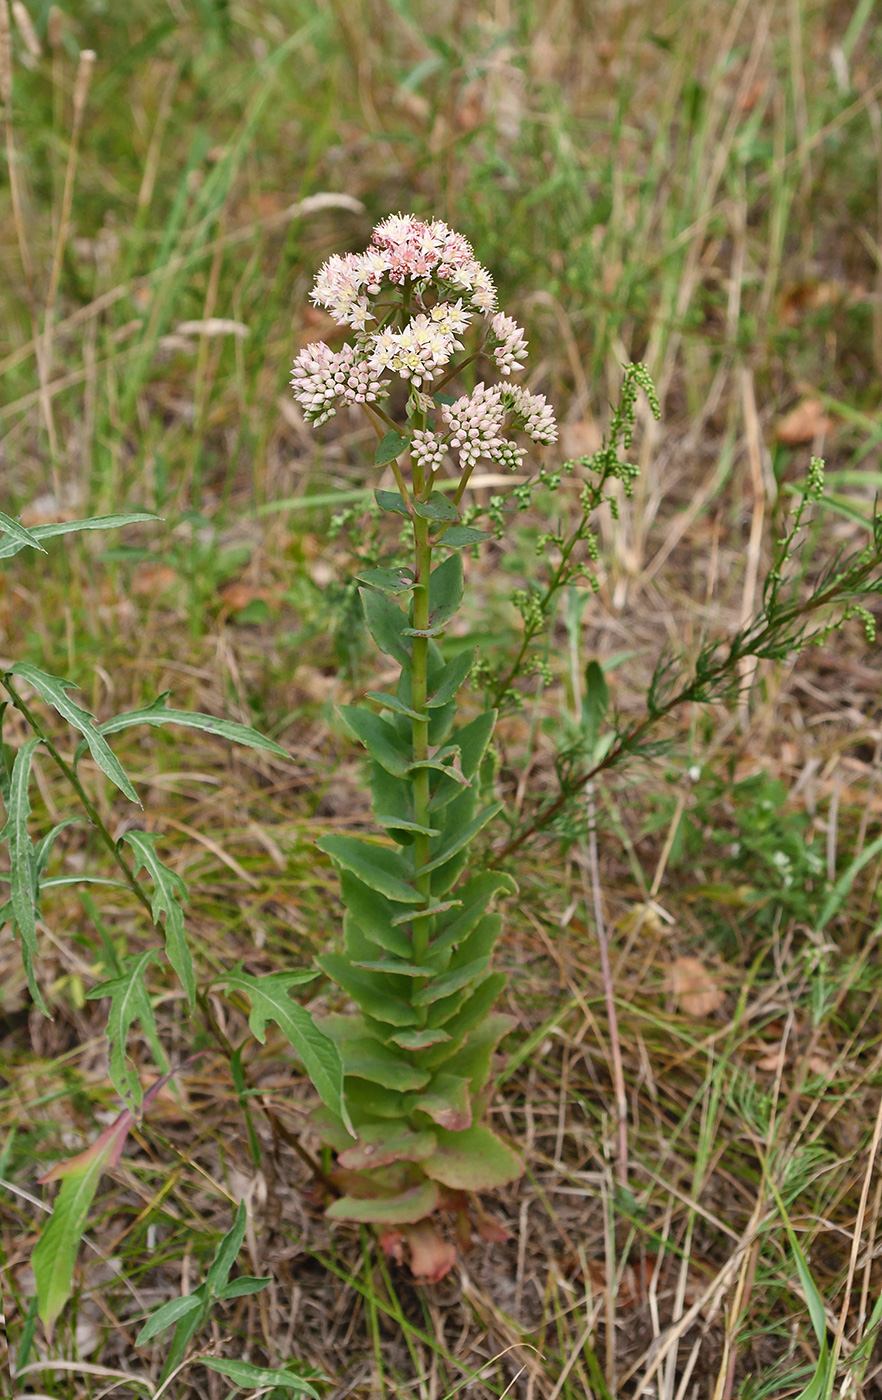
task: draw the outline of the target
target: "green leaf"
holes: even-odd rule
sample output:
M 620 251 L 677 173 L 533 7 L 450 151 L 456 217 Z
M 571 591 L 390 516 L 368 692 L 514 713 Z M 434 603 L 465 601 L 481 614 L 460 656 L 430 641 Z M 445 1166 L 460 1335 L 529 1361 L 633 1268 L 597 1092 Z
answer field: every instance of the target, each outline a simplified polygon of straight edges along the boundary
M 379 1084 L 386 1088 L 404 1091 L 421 1089 L 429 1082 L 429 1073 L 414 1066 L 405 1052 L 398 1054 L 392 1049 L 371 1038 L 363 1038 L 343 1042 L 341 1052 L 346 1074 Z
M 351 1127 L 343 1098 L 343 1066 L 336 1046 L 316 1025 L 310 1013 L 289 997 L 288 989 L 311 978 L 314 974 L 303 970 L 282 972 L 256 978 L 238 970 L 222 979 L 227 989 L 242 991 L 251 1002 L 250 1029 L 261 1044 L 265 1043 L 265 1027 L 268 1020 L 278 1025 L 302 1061 L 320 1098 L 347 1126 Z
M 375 813 L 374 818 L 375 822 L 389 831 L 402 831 L 426 835 L 430 837 L 438 837 L 441 833 L 438 829 L 421 825 L 401 818 L 389 813 Z
M 495 914 L 484 914 L 467 938 L 460 945 L 451 960 L 450 966 L 453 971 L 466 965 L 471 966 L 476 959 L 490 958 L 502 927 L 502 916 Z
M 430 1026 L 443 1026 L 455 1044 L 461 1040 L 465 1034 L 484 1019 L 504 988 L 507 980 L 503 972 L 490 973 L 466 997 L 456 993 L 448 999 L 434 1003 L 430 1009 L 429 1022 Z M 430 1068 L 443 1061 L 443 1057 L 430 1054 L 422 1059 Z
M 449 773 L 436 784 L 430 800 L 430 811 L 437 811 L 457 795 L 460 786 L 467 786 L 479 767 L 492 736 L 496 718 L 496 710 L 491 710 L 479 715 L 466 725 L 455 731 L 454 738 L 460 757 L 461 776 Z
M 73 1272 L 78 1248 L 105 1163 L 104 1157 L 98 1155 L 89 1163 L 65 1176 L 50 1219 L 44 1227 L 31 1258 L 37 1292 L 39 1314 L 49 1334 L 72 1291 Z
M 208 1294 L 217 1294 L 219 1290 L 226 1286 L 230 1271 L 237 1258 L 246 1233 L 247 1223 L 247 1210 L 244 1200 L 240 1200 L 231 1229 L 222 1239 L 205 1279 Z
M 453 836 L 449 838 L 441 851 L 437 853 L 430 862 L 420 868 L 417 874 L 424 875 L 441 867 L 455 854 L 470 843 L 474 837 L 502 808 L 504 804 L 499 802 L 487 808 L 465 826 L 460 828 Z
M 439 540 L 439 544 L 447 545 L 456 548 L 477 544 L 491 537 L 490 532 L 479 530 L 469 526 L 455 525 L 445 531 Z
M 420 720 L 425 717 L 419 713 L 405 704 L 397 697 L 384 692 L 367 691 L 365 697 L 407 718 Z
M 414 917 L 434 917 L 446 912 L 450 909 L 459 906 L 460 900 L 434 901 L 430 900 L 426 903 L 421 905 L 419 909 L 406 911 L 393 917 L 392 924 L 398 926 L 412 921 Z
M 367 1125 L 359 1130 L 359 1139 L 357 1145 L 347 1147 L 339 1156 L 340 1165 L 347 1169 L 359 1170 L 383 1166 L 399 1161 L 417 1162 L 430 1155 L 436 1150 L 437 1138 L 432 1131 L 414 1131 L 404 1123 L 386 1122 Z
M 18 521 L 0 511 L 0 531 L 16 544 L 17 548 L 31 547 L 41 552 L 46 552 L 35 535 Z
M 439 627 L 447 624 L 461 604 L 463 592 L 463 572 L 462 559 L 459 554 L 452 554 L 431 572 L 429 584 L 429 619 L 432 627 Z
M 373 639 L 381 651 L 391 656 L 403 667 L 410 668 L 412 644 L 405 635 L 407 617 L 392 599 L 371 589 L 359 589 L 366 623 Z
M 369 1015 L 394 1027 L 415 1025 L 419 1023 L 419 1014 L 407 1003 L 392 993 L 391 985 L 385 977 L 369 976 L 364 970 L 354 967 L 348 958 L 335 954 L 326 954 L 316 958 L 317 965 Z
M 405 451 L 409 448 L 410 440 L 391 429 L 379 442 L 376 448 L 374 456 L 374 464 L 380 466 L 385 465 L 395 460 Z
M 402 742 L 393 726 L 371 711 L 359 706 L 344 705 L 338 707 L 338 713 L 351 735 L 362 743 L 374 759 L 388 772 L 400 778 L 406 775 L 412 754 L 402 748 Z
M 410 515 L 403 498 L 399 493 L 381 489 L 377 489 L 374 493 L 377 504 L 385 511 L 406 516 Z
M 465 650 L 457 655 L 438 672 L 432 680 L 427 703 L 428 708 L 441 707 L 454 698 L 474 665 L 475 650 Z
M 390 1037 L 390 1042 L 406 1049 L 420 1050 L 438 1045 L 450 1043 L 451 1037 L 446 1031 L 439 1028 L 427 1028 L 425 1029 L 400 1031 Z
M 169 694 L 166 690 L 148 706 L 121 714 L 97 726 L 100 734 L 111 734 L 141 724 L 146 724 L 156 727 L 172 724 L 204 731 L 245 746 L 274 753 L 285 758 L 291 757 L 285 749 L 249 726 L 233 721 L 218 718 L 208 714 L 170 709 L 165 703 Z
M 89 518 L 81 520 L 53 522 L 31 527 L 28 532 L 32 540 L 37 541 L 86 530 L 101 530 L 117 528 L 130 524 L 159 520 L 159 516 L 141 512 L 127 514 Z M 9 538 L 0 541 L 0 558 L 8 557 L 18 552 L 24 545 L 16 540 Z
M 363 571 L 355 575 L 356 579 L 382 592 L 395 595 L 411 591 L 414 586 L 412 571 L 404 568 L 394 569 L 381 567 Z
M 91 1204 L 103 1171 L 118 1162 L 129 1130 L 134 1122 L 132 1113 L 125 1109 L 89 1147 L 75 1156 L 59 1163 L 39 1179 L 41 1183 L 61 1179 L 62 1185 L 52 1213 L 32 1254 L 31 1262 L 36 1284 L 39 1314 L 50 1336 L 56 1319 L 70 1295 L 76 1255 Z M 156 1082 L 148 1097 L 153 1097 L 168 1079 Z
M 138 875 L 141 869 L 146 869 L 153 883 L 151 910 L 154 921 L 159 927 L 161 914 L 165 914 L 165 939 L 166 953 L 186 993 L 189 1007 L 195 1006 L 196 993 L 195 974 L 191 952 L 186 940 L 184 925 L 183 905 L 189 898 L 186 884 L 180 876 L 161 861 L 155 849 L 155 843 L 161 838 L 156 834 L 129 829 L 122 838 L 131 848 L 134 854 L 134 875 Z
M 413 500 L 414 512 L 420 517 L 432 521 L 455 522 L 460 521 L 460 513 L 456 506 L 441 493 L 433 492 L 428 501 Z
M 456 889 L 464 907 L 459 914 L 437 931 L 430 946 L 430 954 L 434 956 L 462 941 L 472 930 L 484 912 L 492 898 L 500 891 L 510 894 L 517 893 L 517 887 L 510 876 L 491 872 L 483 872 Z
M 186 1315 L 204 1306 L 204 1299 L 200 1292 L 196 1292 L 169 1300 L 150 1315 L 135 1340 L 135 1347 L 141 1347 Z
M 426 1090 L 413 1102 L 413 1108 L 427 1114 L 440 1128 L 463 1131 L 472 1124 L 472 1112 L 469 1079 L 439 1071 L 432 1077 Z
M 137 1108 L 143 1099 L 139 1077 L 135 1066 L 127 1060 L 126 1049 L 129 1031 L 132 1024 L 137 1022 L 141 1025 L 152 1051 L 156 1064 L 165 1070 L 169 1067 L 160 1042 L 151 1001 L 145 985 L 145 972 L 150 963 L 158 960 L 157 950 L 149 949 L 128 962 L 125 973 L 90 990 L 87 994 L 88 999 L 111 998 L 111 1007 L 108 1014 L 106 1033 L 109 1043 L 109 1067 L 111 1079 L 120 1096 Z
M 204 1323 L 210 1311 L 211 1302 L 206 1285 L 204 1284 L 191 1295 L 201 1300 L 201 1307 L 194 1309 L 178 1319 L 160 1376 L 160 1381 L 164 1381 L 178 1367 L 185 1357 L 191 1339 Z
M 78 824 L 77 819 L 69 818 L 56 823 L 47 834 L 42 837 L 35 847 L 35 871 L 38 881 L 47 865 L 53 844 L 59 834 L 67 827 Z
M 484 1087 L 489 1077 L 493 1055 L 501 1039 L 513 1029 L 516 1023 L 513 1017 L 500 1013 L 488 1016 L 472 1032 L 464 1045 L 444 1062 L 444 1072 L 457 1076 L 461 1076 L 469 1081 L 471 1096 L 478 1094 Z
M 243 1296 L 250 1296 L 265 1289 L 272 1281 L 272 1276 L 259 1277 L 247 1276 L 241 1276 L 217 1292 L 217 1296 L 220 1300 L 225 1301 Z
M 494 730 L 497 713 L 495 709 L 480 714 L 468 724 L 456 731 L 455 739 L 460 751 L 462 771 L 469 780 L 474 776 L 481 764 Z
M 36 981 L 34 965 L 38 953 L 35 906 L 37 893 L 36 854 L 28 832 L 27 824 L 30 813 L 29 787 L 31 764 L 34 752 L 42 741 L 34 736 L 23 743 L 16 754 L 9 786 L 8 805 L 8 819 L 1 835 L 8 839 L 10 858 L 10 901 L 14 920 L 21 937 L 22 957 L 29 989 L 36 1005 L 45 1016 L 49 1014 Z
M 319 1393 L 305 1378 L 288 1369 L 273 1369 L 257 1367 L 244 1362 L 213 1357 L 202 1357 L 200 1362 L 209 1369 L 221 1374 L 233 1382 L 238 1388 L 255 1390 L 273 1387 L 293 1391 L 320 1400 Z
M 9 669 L 24 679 L 74 727 L 82 734 L 96 763 L 117 787 L 132 801 L 141 806 L 136 793 L 118 760 L 93 722 L 93 715 L 74 703 L 65 692 L 74 684 L 47 674 L 29 663 L 18 662 Z
M 420 990 L 414 992 L 412 999 L 414 1006 L 428 1005 L 456 991 L 479 976 L 489 964 L 489 954 L 432 979 Z
M 430 1177 L 453 1189 L 476 1191 L 498 1188 L 515 1180 L 523 1174 L 524 1167 L 520 1157 L 488 1128 L 480 1124 L 475 1124 L 463 1131 L 447 1131 L 440 1127 L 437 1131 L 439 1145 L 437 1152 L 423 1162 L 423 1168 Z
M 397 956 L 408 957 L 411 951 L 411 943 L 408 935 L 393 922 L 393 914 L 400 908 L 364 884 L 344 868 L 340 874 L 342 900 L 344 905 L 366 936 L 383 948 Z
M 609 692 L 602 667 L 593 659 L 587 664 L 585 672 L 585 692 L 581 708 L 581 726 L 589 753 L 593 754 L 596 748 L 602 723 L 608 709 L 609 701 Z
M 352 1078 L 347 1081 L 347 1103 L 351 1106 L 352 1115 L 356 1122 L 373 1121 L 380 1118 L 401 1120 L 409 1110 L 409 1094 L 405 1092 L 385 1088 L 378 1084 L 356 1078 Z
M 422 898 L 414 887 L 406 882 L 404 877 L 412 873 L 403 860 L 397 853 L 355 837 L 332 835 L 323 838 L 315 844 L 345 869 L 356 875 L 363 884 L 394 901 L 417 905 Z
M 440 1193 L 434 1181 L 425 1181 L 394 1197 L 367 1199 L 359 1199 L 344 1196 L 329 1206 L 325 1213 L 328 1219 L 366 1223 L 402 1224 L 415 1223 L 431 1213 L 439 1204 Z

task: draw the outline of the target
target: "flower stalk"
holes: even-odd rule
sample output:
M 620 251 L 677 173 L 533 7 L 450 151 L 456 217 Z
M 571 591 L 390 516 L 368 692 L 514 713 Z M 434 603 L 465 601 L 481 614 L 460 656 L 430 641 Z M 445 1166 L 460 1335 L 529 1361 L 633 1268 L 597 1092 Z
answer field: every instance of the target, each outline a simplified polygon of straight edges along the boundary
M 482 805 L 482 767 L 495 722 L 494 708 L 460 724 L 456 697 L 473 664 L 472 654 L 445 649 L 444 637 L 464 595 L 461 548 L 481 543 L 485 534 L 462 524 L 458 506 L 477 462 L 516 468 L 526 452 L 516 434 L 546 444 L 557 438 L 553 415 L 544 398 L 508 381 L 527 355 L 526 340 L 516 322 L 496 311 L 493 282 L 465 239 L 442 224 L 397 215 L 378 226 L 365 253 L 331 258 L 318 274 L 312 298 L 355 334 L 338 353 L 314 343 L 298 354 L 291 383 L 308 420 L 322 424 L 343 404 L 360 405 L 377 432 L 376 465 L 392 470 L 398 491 L 377 491 L 379 506 L 411 520 L 413 570 L 374 568 L 359 576 L 365 621 L 380 650 L 400 666 L 396 693 L 368 692 L 367 704 L 341 707 L 341 719 L 367 751 L 375 821 L 387 839 L 331 835 L 318 843 L 339 868 L 344 909 L 343 950 L 325 953 L 316 961 L 357 1009 L 325 1016 L 318 1027 L 336 1043 L 342 1061 L 347 1119 L 324 1104 L 313 1119 L 321 1137 L 338 1155 L 330 1176 L 339 1195 L 326 1210 L 329 1218 L 376 1226 L 387 1253 L 408 1253 L 415 1277 L 437 1280 L 454 1264 L 455 1249 L 429 1218 L 453 1211 L 459 1240 L 468 1236 L 468 1193 L 500 1186 L 522 1174 L 519 1155 L 480 1121 L 488 1101 L 493 1052 L 513 1023 L 492 1009 L 506 979 L 490 967 L 502 920 L 489 909 L 497 896 L 517 888 L 507 874 L 466 871 L 470 842 L 502 804 Z M 498 384 L 480 383 L 453 401 L 439 390 L 479 357 L 502 376 Z M 399 426 L 385 406 L 391 376 L 398 376 L 409 390 L 405 421 Z M 476 353 L 457 361 L 463 337 L 476 317 L 484 320 Z M 453 500 L 434 488 L 438 475 L 458 467 L 461 475 Z

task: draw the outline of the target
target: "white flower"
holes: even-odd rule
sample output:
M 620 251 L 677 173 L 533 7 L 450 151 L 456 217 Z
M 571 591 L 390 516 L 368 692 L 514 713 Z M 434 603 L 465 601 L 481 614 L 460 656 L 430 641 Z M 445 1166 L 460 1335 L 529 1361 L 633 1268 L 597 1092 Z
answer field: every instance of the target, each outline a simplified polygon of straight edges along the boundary
M 348 403 L 365 403 L 375 401 L 390 382 L 380 378 L 365 358 L 357 359 L 355 349 L 347 344 L 337 355 L 323 342 L 314 342 L 303 349 L 295 359 L 291 383 L 295 398 L 303 409 L 307 420 L 317 425 L 325 421 L 336 412 L 336 399 Z
M 458 454 L 461 468 L 465 469 L 473 466 L 480 457 L 493 457 L 505 446 L 500 434 L 505 412 L 499 388 L 495 387 L 488 388 L 480 382 L 470 395 L 464 395 L 452 404 L 443 406 L 442 413 L 449 427 L 449 443 L 451 450 Z
M 411 441 L 411 452 L 424 471 L 434 471 L 442 464 L 446 450 L 444 442 L 434 432 L 417 430 L 413 435 Z
M 507 375 L 520 370 L 521 366 L 519 362 L 527 358 L 527 343 L 523 331 L 513 319 L 500 312 L 493 317 L 490 323 L 492 333 L 497 342 L 492 351 L 492 356 L 502 373 Z
M 514 419 L 514 426 L 522 428 L 532 440 L 545 444 L 557 442 L 558 433 L 553 411 L 544 395 L 535 395 L 518 385 L 505 386 L 503 393 L 505 404 L 512 412 Z

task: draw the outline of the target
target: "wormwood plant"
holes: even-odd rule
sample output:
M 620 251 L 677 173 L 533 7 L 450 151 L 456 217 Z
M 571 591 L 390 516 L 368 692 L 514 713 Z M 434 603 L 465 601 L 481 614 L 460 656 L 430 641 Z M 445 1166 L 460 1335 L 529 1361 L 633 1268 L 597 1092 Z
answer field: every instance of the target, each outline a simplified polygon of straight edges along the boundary
M 318 273 L 312 299 L 355 335 L 338 353 L 322 343 L 308 345 L 295 359 L 293 390 L 309 421 L 322 424 L 340 403 L 359 404 L 377 431 L 376 466 L 391 465 L 398 491 L 376 491 L 377 504 L 409 522 L 413 562 L 406 568 L 373 567 L 359 574 L 365 622 L 378 648 L 401 668 L 394 693 L 368 692 L 368 703 L 341 708 L 344 725 L 368 750 L 374 819 L 390 840 L 332 834 L 318 843 L 339 868 L 344 912 L 344 951 L 320 956 L 317 963 L 358 1007 L 357 1013 L 328 1015 L 319 1023 L 341 1052 L 348 1119 L 324 1105 L 314 1120 L 324 1141 L 338 1153 L 331 1179 L 340 1194 L 327 1209 L 329 1218 L 378 1225 L 385 1250 L 400 1256 L 406 1243 L 414 1275 L 437 1280 L 451 1267 L 456 1252 L 429 1221 L 436 1211 L 456 1212 L 459 1237 L 468 1239 L 467 1194 L 509 1183 L 523 1171 L 519 1155 L 481 1121 L 489 1094 L 490 1059 L 512 1020 L 492 1010 L 506 979 L 489 968 L 502 921 L 490 908 L 497 895 L 516 891 L 506 873 L 467 870 L 470 843 L 502 806 L 485 798 L 482 767 L 497 716 L 494 707 L 458 723 L 457 696 L 474 663 L 473 651 L 445 652 L 442 641 L 463 599 L 462 548 L 480 543 L 486 534 L 461 523 L 460 504 L 478 460 L 513 468 L 525 454 L 513 433 L 547 445 L 558 436 L 546 399 L 510 382 L 528 353 L 522 329 L 497 309 L 493 283 L 466 240 L 443 224 L 398 215 L 379 224 L 364 254 L 332 257 Z M 471 365 L 503 375 L 501 384 L 478 381 L 457 399 L 442 392 L 447 384 Z M 462 472 L 452 497 L 433 488 L 446 459 Z M 397 419 L 387 410 L 403 380 L 407 403 Z M 467 356 L 460 338 L 475 321 L 479 342 Z
M 185 926 L 186 882 L 161 859 L 156 833 L 131 828 L 115 841 L 79 768 L 85 754 L 124 796 L 140 806 L 137 793 L 108 741 L 109 736 L 135 726 L 186 726 L 285 757 L 285 750 L 246 725 L 205 714 L 171 709 L 164 694 L 147 706 L 99 721 L 69 695 L 75 682 L 48 673 L 26 661 L 12 661 L 0 673 L 7 698 L 0 701 L 0 736 L 7 711 L 14 711 L 28 736 L 16 747 L 0 742 L 0 796 L 6 816 L 0 837 L 8 852 L 7 898 L 0 906 L 0 930 L 9 925 L 19 944 L 30 997 L 41 1013 L 50 1014 L 39 979 L 41 931 L 55 889 L 73 885 L 109 886 L 133 895 L 158 938 L 133 957 L 120 956 L 107 938 L 99 962 L 111 976 L 86 991 L 89 998 L 108 999 L 109 1075 L 125 1106 L 112 1124 L 84 1151 L 52 1168 L 40 1180 L 61 1182 L 61 1189 L 32 1256 L 39 1314 L 49 1334 L 70 1295 L 78 1246 L 103 1172 L 117 1165 L 132 1125 L 171 1076 L 146 982 L 153 964 L 168 962 L 192 1011 L 205 1002 Z M 82 824 L 91 827 L 116 864 L 118 876 L 53 874 L 52 863 L 58 837 L 79 819 L 66 818 L 34 841 L 29 828 L 34 758 L 46 754 L 76 795 L 82 810 Z M 279 977 L 260 979 L 260 993 L 235 971 L 228 976 L 229 985 L 247 987 L 253 995 L 252 1025 L 261 1030 L 260 1012 L 277 1020 L 330 1103 L 339 1107 L 342 1071 L 334 1045 L 315 1029 L 307 1013 L 279 990 Z M 244 1233 L 244 1210 L 226 1244 L 200 1293 L 201 1312 L 190 1302 L 156 1315 L 138 1340 L 143 1343 L 177 1321 L 166 1370 L 183 1365 L 183 1351 L 214 1302 L 241 1296 L 268 1281 L 227 1278 Z M 106 530 L 155 520 L 153 515 L 137 513 L 26 527 L 0 511 L 0 560 L 27 548 L 45 553 L 43 541 L 72 532 Z M 164 1075 L 144 1094 L 128 1041 L 137 1026 Z M 215 1367 L 243 1384 L 264 1385 L 269 1372 L 239 1363 L 219 1363 Z M 55 733 L 56 724 L 41 713 L 44 706 L 69 725 L 81 741 L 70 757 L 68 743 Z M 310 969 L 281 973 L 283 989 L 315 977 Z M 274 1383 L 315 1396 L 312 1386 L 286 1373 Z M 24 1366 L 33 1335 L 33 1319 L 25 1327 L 16 1364 Z

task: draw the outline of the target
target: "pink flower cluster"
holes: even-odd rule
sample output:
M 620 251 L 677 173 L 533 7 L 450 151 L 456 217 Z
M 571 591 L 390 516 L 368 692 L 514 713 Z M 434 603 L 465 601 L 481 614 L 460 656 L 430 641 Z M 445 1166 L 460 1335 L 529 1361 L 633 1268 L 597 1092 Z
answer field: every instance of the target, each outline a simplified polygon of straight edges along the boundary
M 427 221 L 400 214 L 388 217 L 374 228 L 371 245 L 362 254 L 332 255 L 319 271 L 310 298 L 328 310 L 337 324 L 354 328 L 356 342 L 335 353 L 325 343 L 308 344 L 294 360 L 293 393 L 308 420 L 318 425 L 333 415 L 339 402 L 368 404 L 375 401 L 389 385 L 384 372 L 396 373 L 411 386 L 409 414 L 432 412 L 432 383 L 462 345 L 459 338 L 477 313 L 487 318 L 487 354 L 504 376 L 520 371 L 528 350 L 524 333 L 513 319 L 495 310 L 496 296 L 491 275 L 477 260 L 468 241 L 439 220 Z M 536 442 L 553 443 L 557 435 L 552 411 L 545 399 L 517 386 L 489 387 L 480 382 L 471 393 L 442 408 L 446 431 L 442 434 L 422 429 L 413 434 L 412 451 L 425 470 L 436 470 L 448 450 L 458 457 L 461 468 L 471 468 L 481 456 L 503 465 L 516 466 L 524 452 L 503 435 L 509 427 L 520 428 Z
M 553 409 L 548 403 L 544 395 L 534 395 L 519 385 L 509 385 L 503 391 L 504 401 L 513 415 L 513 426 L 520 428 L 534 441 L 548 445 L 557 441 L 558 434 Z
M 497 342 L 493 352 L 493 358 L 503 374 L 507 375 L 522 369 L 519 362 L 527 358 L 527 344 L 523 330 L 513 319 L 500 312 L 493 317 L 490 323 L 491 331 Z
M 346 344 L 337 355 L 323 342 L 314 342 L 303 349 L 295 360 L 292 382 L 295 397 L 300 404 L 308 421 L 320 425 L 336 412 L 335 404 L 338 399 L 346 403 L 367 403 L 375 401 L 391 381 L 381 378 L 368 361 L 358 359 L 355 348 Z
M 467 295 L 468 302 L 481 313 L 489 314 L 495 306 L 495 289 L 489 272 L 478 262 L 468 241 L 440 221 L 425 222 L 408 215 L 395 215 L 386 219 L 374 229 L 371 246 L 362 254 L 333 255 L 319 270 L 311 296 L 312 302 L 328 310 L 338 324 L 363 330 L 368 322 L 377 319 L 368 298 L 380 295 L 386 281 L 394 287 L 409 282 L 419 292 L 433 282 L 445 284 Z

